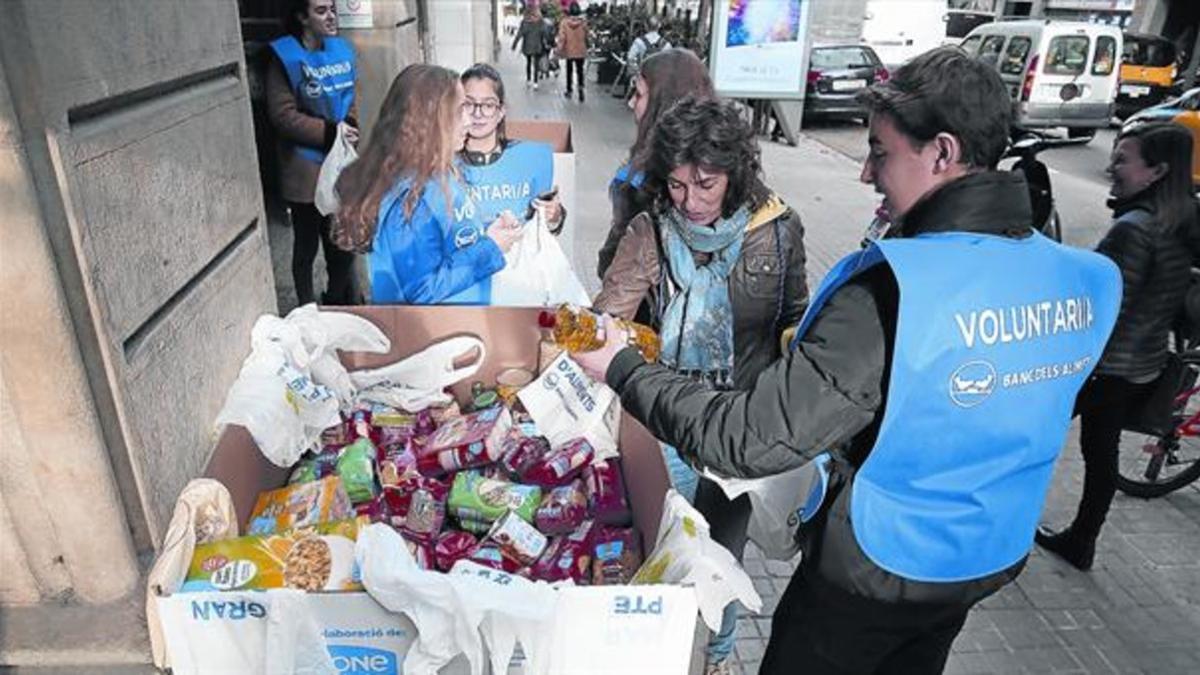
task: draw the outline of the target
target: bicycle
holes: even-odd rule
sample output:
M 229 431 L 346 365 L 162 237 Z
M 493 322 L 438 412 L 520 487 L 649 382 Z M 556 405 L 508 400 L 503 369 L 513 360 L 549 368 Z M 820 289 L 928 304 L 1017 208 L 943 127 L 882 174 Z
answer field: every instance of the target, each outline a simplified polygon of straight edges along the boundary
M 1117 487 L 1126 494 L 1147 499 L 1163 496 L 1190 484 L 1200 478 L 1200 387 L 1197 382 L 1200 371 L 1200 349 L 1191 348 L 1178 353 L 1184 368 L 1179 387 L 1172 403 L 1168 421 L 1159 428 L 1129 429 L 1123 434 L 1118 466 Z

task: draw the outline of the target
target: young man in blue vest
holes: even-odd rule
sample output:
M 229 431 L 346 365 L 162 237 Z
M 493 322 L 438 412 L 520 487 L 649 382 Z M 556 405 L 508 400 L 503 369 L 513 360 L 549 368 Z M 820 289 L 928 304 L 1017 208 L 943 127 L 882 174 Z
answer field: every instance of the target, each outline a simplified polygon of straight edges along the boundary
M 642 359 L 610 321 L 605 348 L 576 358 L 620 393 L 623 408 L 697 464 L 737 478 L 772 475 L 815 461 L 827 480 L 798 515 L 803 559 L 776 612 L 761 673 L 939 673 L 971 606 L 1018 576 L 1029 551 L 1057 455 L 1064 441 L 1076 395 L 1099 358 L 1117 316 L 1122 282 L 1115 266 L 1099 255 L 1058 245 L 1033 231 L 1027 187 L 1019 175 L 994 170 L 1007 142 L 1010 99 L 997 73 L 952 47 L 920 55 L 863 96 L 871 114 L 870 151 L 860 179 L 877 187 L 894 224 L 889 236 L 838 262 L 814 297 L 784 357 L 761 375 L 750 392 L 719 392 Z

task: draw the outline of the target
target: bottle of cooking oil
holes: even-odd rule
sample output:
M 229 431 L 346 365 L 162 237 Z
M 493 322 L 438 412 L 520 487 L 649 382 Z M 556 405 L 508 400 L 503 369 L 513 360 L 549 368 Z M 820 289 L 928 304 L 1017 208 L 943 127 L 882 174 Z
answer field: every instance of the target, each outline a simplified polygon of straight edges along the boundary
M 543 312 L 539 320 L 541 326 L 551 330 L 554 342 L 571 353 L 594 351 L 601 348 L 605 341 L 602 335 L 598 334 L 601 324 L 601 316 L 589 309 L 563 303 L 553 313 Z M 656 333 L 648 327 L 638 323 L 618 318 L 617 325 L 630 332 L 630 344 L 638 349 L 648 361 L 657 361 L 661 348 L 660 339 Z

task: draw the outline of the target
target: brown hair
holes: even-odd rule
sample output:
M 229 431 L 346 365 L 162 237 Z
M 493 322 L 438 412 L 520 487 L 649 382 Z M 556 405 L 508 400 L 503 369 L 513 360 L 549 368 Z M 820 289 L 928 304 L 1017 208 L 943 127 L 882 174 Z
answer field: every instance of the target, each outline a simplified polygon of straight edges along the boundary
M 679 48 L 670 48 L 653 55 L 642 63 L 639 75 L 646 83 L 649 98 L 644 115 L 638 124 L 637 136 L 630 150 L 630 161 L 635 169 L 641 169 L 640 161 L 650 141 L 651 133 L 661 116 L 678 101 L 689 96 L 697 98 L 714 98 L 715 94 L 708 72 L 702 61 L 690 50 Z
M 1143 192 L 1152 202 L 1157 220 L 1169 232 L 1186 233 L 1196 215 L 1196 204 L 1193 196 L 1191 170 L 1192 165 L 1193 141 L 1191 133 L 1181 125 L 1171 122 L 1145 123 L 1118 134 L 1117 142 L 1128 139 L 1136 141 L 1140 155 L 1147 166 L 1152 167 L 1165 164 L 1168 172 L 1161 178 Z
M 378 119 L 360 158 L 345 169 L 337 181 L 336 190 L 341 200 L 333 230 L 334 240 L 339 248 L 359 252 L 368 251 L 375 236 L 381 199 L 401 178 L 410 180 L 412 185 L 403 203 L 405 216 L 410 217 L 428 182 L 435 177 L 439 179 L 447 196 L 447 205 L 451 204 L 449 179 L 454 176 L 454 155 L 457 149 L 454 121 L 460 113 L 456 107 L 459 78 L 455 72 L 438 66 L 415 64 L 407 67 L 395 78 L 381 107 Z

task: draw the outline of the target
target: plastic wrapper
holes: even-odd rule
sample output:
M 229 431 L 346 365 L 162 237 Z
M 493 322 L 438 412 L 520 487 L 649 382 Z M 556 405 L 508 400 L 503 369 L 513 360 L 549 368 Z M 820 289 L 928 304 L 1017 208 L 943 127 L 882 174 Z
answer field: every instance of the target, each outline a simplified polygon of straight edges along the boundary
M 499 546 L 492 542 L 483 542 L 475 548 L 467 559 L 480 565 L 512 574 L 516 573 L 523 568 L 521 564 L 504 556 Z
M 373 523 L 381 522 L 386 523 L 390 522 L 390 511 L 382 493 L 369 501 L 363 502 L 354 506 L 354 511 L 358 516 L 366 518 Z
M 592 569 L 592 550 L 593 536 L 597 527 L 593 520 L 585 520 L 572 534 L 553 538 L 542 555 L 530 570 L 533 579 L 551 582 L 570 580 L 579 585 L 587 585 L 591 583 Z
M 632 528 L 620 528 L 602 527 L 596 535 L 592 546 L 592 582 L 596 585 L 616 585 L 627 584 L 638 570 L 642 563 L 640 539 L 636 530 Z
M 306 456 L 295 466 L 288 480 L 288 485 L 317 481 L 332 475 L 336 474 L 336 462 L 338 456 L 336 452 L 323 452 L 319 454 Z
M 343 449 L 337 463 L 337 472 L 353 504 L 372 500 L 378 493 L 375 471 L 377 450 L 367 438 L 360 438 Z
M 486 539 L 495 543 L 500 549 L 504 556 L 525 566 L 533 564 L 543 553 L 548 543 L 546 536 L 516 514 L 511 511 L 495 522 Z
M 481 519 L 470 514 L 461 514 L 455 513 L 455 521 L 460 529 L 466 532 L 475 534 L 481 537 L 486 536 L 493 526 L 494 522 Z
M 478 539 L 468 532 L 448 531 L 441 534 L 437 537 L 434 547 L 434 559 L 436 568 L 441 571 L 448 572 L 458 560 L 468 559 L 478 544 Z
M 406 536 L 423 541 L 431 541 L 443 528 L 446 517 L 446 503 L 450 488 L 446 482 L 412 473 L 407 473 L 395 486 L 388 486 L 383 489 L 383 498 L 387 505 L 390 524 Z
M 587 440 L 580 438 L 568 442 L 562 446 L 554 449 L 529 465 L 521 473 L 521 482 L 549 488 L 563 485 L 578 476 L 594 459 L 594 450 Z
M 431 570 L 435 569 L 433 547 L 431 542 L 423 539 L 411 537 L 406 533 L 402 532 L 401 534 L 418 567 L 424 570 Z
M 441 425 L 418 455 L 418 469 L 426 475 L 439 476 L 446 473 L 485 466 L 499 460 L 503 452 L 504 441 L 511 426 L 511 416 L 506 408 L 494 407 L 468 415 L 451 419 Z
M 510 482 L 486 478 L 476 471 L 465 471 L 457 474 L 454 479 L 448 501 L 448 508 L 455 518 L 482 521 L 490 523 L 502 518 L 510 509 L 527 522 L 532 522 L 536 511 L 541 502 L 542 490 L 535 486 L 518 485 Z
M 397 485 L 405 475 L 416 471 L 416 454 L 410 441 L 400 446 L 392 447 L 386 450 L 379 466 L 379 483 L 384 487 Z
M 543 437 L 524 434 L 523 431 L 514 430 L 505 441 L 504 453 L 500 461 L 500 465 L 512 480 L 519 481 L 523 473 L 536 462 L 551 452 L 549 441 Z
M 249 519 L 248 535 L 268 535 L 299 527 L 303 527 L 350 518 L 354 513 L 350 500 L 339 478 L 334 475 L 322 480 L 291 485 L 279 489 L 260 493 Z
M 259 590 L 275 588 L 290 588 L 308 591 L 337 591 L 362 590 L 355 563 L 355 541 L 360 527 L 367 524 L 358 518 L 306 528 L 297 528 L 279 534 L 248 536 L 211 542 L 197 545 L 181 590 L 185 592 L 223 590 Z
M 567 534 L 575 531 L 588 516 L 588 504 L 582 481 L 576 480 L 569 484 L 555 488 L 547 494 L 535 514 L 535 524 L 538 530 L 548 535 Z
M 590 514 L 600 523 L 613 526 L 624 527 L 632 524 L 632 512 L 625 489 L 621 466 L 617 460 L 609 460 L 586 467 L 582 474 L 587 495 Z
M 375 411 L 373 422 L 378 430 L 380 446 L 390 449 L 395 446 L 402 446 L 406 445 L 415 438 L 426 438 L 436 432 L 436 424 L 430 411 L 424 410 L 416 414 L 395 410 Z

